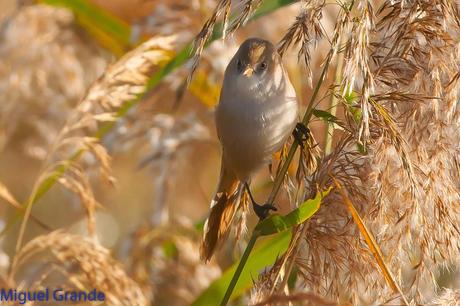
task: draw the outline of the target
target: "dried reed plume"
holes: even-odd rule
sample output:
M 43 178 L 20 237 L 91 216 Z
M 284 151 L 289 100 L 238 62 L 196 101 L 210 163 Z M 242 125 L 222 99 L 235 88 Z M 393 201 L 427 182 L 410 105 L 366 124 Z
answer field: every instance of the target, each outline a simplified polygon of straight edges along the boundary
M 257 8 L 262 4 L 263 0 L 244 0 L 239 3 L 239 6 L 243 8 L 233 16 L 234 18 L 231 24 L 229 26 L 229 22 L 231 14 L 232 0 L 220 0 L 217 4 L 212 14 L 204 24 L 201 30 L 194 40 L 193 47 L 194 55 L 193 55 L 190 73 L 188 77 L 188 82 L 190 82 L 195 71 L 199 63 L 205 46 L 211 37 L 216 25 L 218 18 L 222 16 L 222 36 L 224 40 L 229 35 L 233 33 L 247 22 Z
M 460 232 L 458 228 L 460 212 L 458 188 L 460 184 L 455 165 L 455 157 L 458 152 L 458 119 L 460 115 L 458 109 L 460 84 L 456 78 L 460 65 L 459 57 L 460 29 L 458 6 L 448 1 L 423 1 L 384 3 L 378 13 L 383 16 L 377 25 L 380 34 L 371 55 L 376 64 L 374 77 L 381 93 L 395 91 L 404 94 L 411 93 L 433 98 L 420 103 L 411 103 L 397 96 L 389 98 L 384 104 L 393 109 L 393 116 L 399 124 L 400 133 L 407 143 L 407 154 L 417 165 L 413 178 L 409 180 L 404 174 L 406 165 L 395 160 L 394 156 L 398 151 L 398 147 L 379 136 L 372 148 L 369 163 L 371 170 L 364 186 L 376 192 L 368 197 L 376 204 L 368 220 L 379 237 L 383 249 L 388 250 L 388 260 L 397 275 L 402 275 L 406 266 L 413 268 L 406 289 L 417 303 L 428 303 L 432 293 L 425 294 L 420 290 L 424 282 L 434 281 L 431 285 L 436 286 L 437 268 L 456 261 L 460 250 Z M 416 187 L 415 199 L 411 197 L 413 183 Z
M 89 85 L 99 77 L 106 67 L 109 57 L 96 42 L 82 32 L 77 30 L 77 24 L 71 12 L 65 9 L 42 5 L 22 6 L 17 12 L 2 24 L 0 35 L 0 58 L 0 89 L 3 99 L 0 109 L 0 149 L 16 141 L 29 156 L 40 159 L 45 159 L 47 148 L 53 141 L 77 102 L 84 96 Z M 21 130 L 26 130 L 27 134 L 22 136 Z
M 307 72 L 308 83 L 312 86 L 311 55 L 312 49 L 316 48 L 316 44 L 324 35 L 322 27 L 320 22 L 322 17 L 322 11 L 325 5 L 324 1 L 317 0 L 315 1 L 310 1 L 307 3 L 302 3 L 301 12 L 296 18 L 296 20 L 290 27 L 285 35 L 281 40 L 279 44 L 278 51 L 282 56 L 293 43 L 295 45 L 300 44 L 300 48 L 298 54 L 299 59 L 303 58 Z
M 150 75 L 156 67 L 170 58 L 173 47 L 174 37 L 154 37 L 127 54 L 107 69 L 103 76 L 91 86 L 85 98 L 78 104 L 65 125 L 59 133 L 53 145 L 48 152 L 44 170 L 37 181 L 28 204 L 29 212 L 32 205 L 43 194 L 42 185 L 48 185 L 49 181 L 56 180 L 71 191 L 76 192 L 80 197 L 86 209 L 88 217 L 88 232 L 94 236 L 94 210 L 96 201 L 84 174 L 82 170 L 84 166 L 78 166 L 75 162 L 82 154 L 89 153 L 91 157 L 84 155 L 88 163 L 98 162 L 101 174 L 108 182 L 113 182 L 110 172 L 110 158 L 105 148 L 99 143 L 99 139 L 117 118 L 117 112 L 122 112 L 123 108 L 144 92 Z M 17 247 L 21 245 L 27 218 L 27 214 L 23 221 Z
M 346 38 L 345 48 L 336 48 L 340 52 L 345 52 L 345 63 L 342 81 L 344 92 L 339 97 L 342 102 L 347 126 L 331 154 L 322 157 L 315 173 L 307 179 L 305 198 L 311 198 L 318 190 L 331 185 L 331 174 L 346 187 L 348 194 L 375 235 L 397 280 L 405 293 L 413 303 L 428 303 L 435 298 L 434 291 L 439 268 L 456 262 L 460 250 L 459 211 L 459 180 L 456 156 L 458 149 L 458 109 L 460 86 L 458 80 L 460 31 L 457 6 L 445 1 L 385 1 L 374 16 L 372 3 L 359 0 L 355 18 L 338 18 L 335 32 Z M 294 261 L 302 280 L 297 282 L 296 288 L 303 288 L 337 301 L 348 301 L 353 304 L 382 302 L 386 303 L 397 297 L 390 292 L 371 255 L 361 240 L 359 233 L 340 197 L 333 191 L 325 200 L 319 212 L 304 225 L 294 229 L 292 242 L 288 250 L 259 282 L 253 294 L 253 301 L 260 301 L 284 290 Z M 447 299 L 453 302 L 455 294 L 446 292 Z M 361 142 L 366 148 L 357 151 L 356 144 Z M 332 58 L 330 52 L 325 59 Z M 353 31 L 344 33 L 347 28 Z
M 16 256 L 16 260 L 10 275 L 10 283 L 19 283 L 26 281 L 28 290 L 36 290 L 58 285 L 62 288 L 88 291 L 94 289 L 105 293 L 107 305 L 136 305 L 143 306 L 149 304 L 141 290 L 135 282 L 127 276 L 120 264 L 110 256 L 110 252 L 92 239 L 59 231 L 55 231 L 43 236 L 38 236 L 26 244 Z M 28 265 L 33 265 L 35 271 L 41 271 L 33 283 L 28 280 L 23 280 L 21 272 L 27 273 Z
M 452 290 L 453 289 L 448 289 L 445 289 L 442 295 L 434 299 L 433 303 L 436 305 L 450 306 L 454 306 L 457 305 L 460 300 L 460 292 Z

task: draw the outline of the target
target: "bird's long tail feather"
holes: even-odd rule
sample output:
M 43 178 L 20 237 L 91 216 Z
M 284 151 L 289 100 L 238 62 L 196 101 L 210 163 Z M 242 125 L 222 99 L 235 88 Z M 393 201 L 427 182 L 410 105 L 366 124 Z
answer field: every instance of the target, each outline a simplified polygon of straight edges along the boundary
M 238 208 L 243 188 L 243 184 L 230 171 L 226 170 L 222 162 L 220 178 L 216 194 L 211 202 L 210 214 L 205 223 L 203 240 L 200 249 L 200 255 L 202 260 L 209 261 L 218 245 L 222 242 L 228 233 L 235 214 Z

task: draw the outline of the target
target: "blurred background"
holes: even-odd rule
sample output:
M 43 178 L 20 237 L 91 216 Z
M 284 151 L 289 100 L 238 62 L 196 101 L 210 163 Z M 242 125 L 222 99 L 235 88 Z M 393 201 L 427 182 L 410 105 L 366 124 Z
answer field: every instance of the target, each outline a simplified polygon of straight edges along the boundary
M 24 4 L 18 7 L 18 2 L 2 0 L 2 31 L 0 83 L 2 93 L 0 179 L 21 202 L 26 201 L 41 170 L 48 151 L 75 106 L 86 94 L 90 85 L 122 54 L 149 37 L 175 34 L 174 50 L 178 51 L 197 34 L 214 7 L 215 1 L 138 1 L 134 3 L 123 1 L 89 1 L 110 14 L 130 30 L 130 36 L 123 48 L 92 33 L 92 26 L 79 21 L 69 9 L 44 5 Z M 171 76 L 127 115 L 103 140 L 112 157 L 113 176 L 116 180 L 115 186 L 93 179 L 95 196 L 102 205 L 97 214 L 98 232 L 104 245 L 112 247 L 141 224 L 155 219 L 157 214 L 166 213 L 168 218 L 185 218 L 194 223 L 204 219 L 208 211 L 208 206 L 216 185 L 220 168 L 220 149 L 215 133 L 212 110 L 218 99 L 224 69 L 241 41 L 249 37 L 258 36 L 276 42 L 288 28 L 294 19 L 297 6 L 293 5 L 279 10 L 274 14 L 257 20 L 226 41 L 216 41 L 205 52 L 204 58 L 189 89 L 183 90 L 184 81 L 188 71 L 184 68 Z M 67 227 L 73 223 L 76 231 L 85 214 L 77 199 L 57 185 L 34 208 L 34 215 L 53 228 Z M 311 94 L 308 80 L 301 76 L 301 67 L 295 55 L 287 57 L 286 64 L 300 97 L 304 100 Z M 17 225 L 12 227 L 5 242 L 5 249 L 11 252 L 16 240 Z M 262 170 L 258 191 L 262 193 L 270 189 L 262 187 L 271 179 Z M 27 240 L 41 231 L 37 225 L 30 223 L 27 230 Z M 315 55 L 313 64 L 320 65 Z M 275 17 L 279 22 L 268 22 Z M 7 209 L 6 214 L 14 213 Z
M 243 40 L 256 36 L 278 43 L 299 15 L 306 2 L 286 1 L 266 1 L 275 5 L 276 10 L 249 23 L 224 40 L 218 39 L 205 49 L 190 86 L 186 86 L 192 63 L 188 62 L 166 76 L 133 107 L 123 108 L 124 103 L 137 100 L 152 76 L 165 71 L 164 65 L 176 55 L 191 55 L 191 50 L 183 50 L 199 32 L 219 1 L 215 0 L 0 0 L 0 274 L 3 287 L 32 288 L 61 285 L 70 288 L 96 288 L 107 292 L 109 305 L 190 305 L 239 258 L 246 244 L 245 239 L 227 244 L 207 266 L 199 260 L 199 241 L 219 174 L 221 153 L 213 121 L 213 108 L 218 100 L 223 74 L 227 64 Z M 416 290 L 425 291 L 428 299 L 445 292 L 446 301 L 456 301 L 460 295 L 440 288 L 458 288 L 460 284 L 451 249 L 458 248 L 458 231 L 452 218 L 448 226 L 453 231 L 433 234 L 433 240 L 452 242 L 445 254 L 434 250 L 429 260 L 442 262 L 439 269 L 423 266 L 421 253 L 405 251 L 400 241 L 391 241 L 393 224 L 397 233 L 422 232 L 410 218 L 400 223 L 401 211 L 391 205 L 403 205 L 404 201 L 393 201 L 392 195 L 401 193 L 408 200 L 410 191 L 398 150 L 388 144 L 380 133 L 384 129 L 376 124 L 369 158 L 356 164 L 357 189 L 374 201 L 370 207 L 365 200 L 358 205 L 388 251 L 390 260 L 398 262 L 398 277 L 411 284 L 410 276 L 419 281 L 415 269 L 428 269 L 440 287 L 433 289 L 425 282 Z M 357 293 L 366 291 L 372 297 L 385 295 L 379 290 L 386 285 L 380 274 L 369 274 L 349 261 L 370 261 L 355 228 L 344 228 L 353 224 L 346 211 L 337 215 L 337 227 L 318 230 L 318 237 L 325 238 L 324 248 L 340 254 L 344 273 L 339 276 L 343 288 L 331 294 L 327 285 L 321 295 L 333 295 L 336 300 L 370 302 Z M 329 51 L 340 5 L 318 1 L 321 6 L 318 14 L 325 37 L 312 36 L 310 66 L 293 48 L 285 51 L 284 62 L 304 111 Z M 416 113 L 432 118 L 435 107 L 409 102 L 401 107 L 390 101 L 388 109 L 397 110 L 398 127 L 409 142 L 409 156 L 427 152 L 438 142 L 425 126 L 407 127 L 412 122 L 423 122 L 407 115 Z M 415 179 L 431 197 L 442 191 L 447 204 L 458 198 L 458 184 L 446 178 L 460 167 L 448 162 L 445 171 L 429 172 L 435 183 L 429 187 L 423 175 Z M 309 126 L 319 148 L 334 147 L 348 131 L 327 122 L 319 114 L 314 116 Z M 253 182 L 254 195 L 261 202 L 271 192 L 273 173 L 267 167 L 259 172 Z M 339 74 L 327 73 L 314 108 L 328 110 L 336 81 Z M 449 123 L 437 121 L 452 138 L 442 136 L 449 150 L 441 151 L 448 155 L 454 148 L 455 131 L 459 110 L 452 110 Z M 293 200 L 293 184 L 288 194 L 284 189 L 276 199 L 280 214 L 288 213 L 304 194 Z M 416 92 L 431 92 L 431 84 L 424 87 L 414 72 L 411 80 L 399 86 L 415 83 Z M 369 277 L 382 286 L 353 283 L 347 269 L 354 271 L 357 279 Z M 308 289 L 308 275 L 305 282 L 289 278 L 289 288 Z M 273 251 L 265 253 L 267 264 L 257 265 L 258 269 L 272 264 L 279 254 Z M 241 221 L 240 227 L 252 229 L 256 221 L 250 211 L 247 223 Z M 354 123 L 339 106 L 337 116 L 353 127 Z M 231 8 L 240 12 L 249 1 L 234 1 Z M 297 155 L 288 173 L 295 178 L 299 160 Z M 432 158 L 422 155 L 418 176 Z M 343 68 L 334 56 L 330 70 L 340 72 Z M 421 150 L 415 140 L 427 139 L 429 149 Z M 326 212 L 313 223 L 336 218 Z M 247 295 L 236 300 L 235 305 L 249 304 Z M 315 267 L 315 262 L 305 255 L 303 265 Z M 30 217 L 24 222 L 25 207 L 33 207 Z M 400 253 L 408 256 L 410 264 L 400 263 Z M 430 206 L 422 206 L 421 211 L 439 214 Z M 313 299 L 313 305 L 330 305 L 326 301 Z M 288 239 L 286 235 L 279 250 L 287 248 Z M 452 101 L 447 108 L 458 102 L 452 88 Z M 323 156 L 319 168 L 327 164 L 329 157 Z M 349 27 L 350 41 L 358 31 Z M 325 258 L 317 267 L 331 266 Z M 213 305 L 205 299 L 194 305 Z M 275 168 L 280 159 L 279 153 L 272 162 Z M 425 48 L 426 40 L 413 38 Z M 350 255 L 347 248 L 363 251 Z M 429 240 L 427 250 L 438 245 Z M 426 73 L 434 70 L 428 65 L 422 69 Z M 376 8 L 385 1 L 372 1 Z M 332 125 L 335 136 L 327 137 Z M 451 214 L 456 216 L 456 208 L 451 204 Z M 305 254 L 316 250 L 305 246 Z M 246 290 L 253 285 L 248 277 Z M 324 241 L 318 238 L 312 242 L 320 244 Z M 337 205 L 337 196 L 329 201 Z M 437 164 L 431 169 L 445 169 Z M 433 203 L 427 194 L 426 202 Z

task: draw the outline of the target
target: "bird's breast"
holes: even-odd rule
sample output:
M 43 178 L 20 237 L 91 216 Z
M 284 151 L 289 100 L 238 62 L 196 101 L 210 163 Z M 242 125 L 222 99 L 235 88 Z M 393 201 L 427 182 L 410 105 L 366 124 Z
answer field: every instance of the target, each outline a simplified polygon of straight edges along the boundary
M 294 91 L 281 90 L 268 94 L 255 95 L 251 94 L 243 94 L 239 92 L 229 95 L 227 91 L 225 98 L 221 100 L 216 110 L 216 124 L 220 140 L 222 144 L 225 157 L 230 166 L 234 168 L 240 178 L 246 176 L 269 160 L 272 154 L 278 150 L 290 135 L 297 121 L 298 107 Z

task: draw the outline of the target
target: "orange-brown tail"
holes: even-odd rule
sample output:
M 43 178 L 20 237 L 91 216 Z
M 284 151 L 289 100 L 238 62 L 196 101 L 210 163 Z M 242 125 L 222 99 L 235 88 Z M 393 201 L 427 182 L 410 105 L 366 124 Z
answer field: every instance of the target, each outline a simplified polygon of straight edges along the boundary
M 220 178 L 217 191 L 211 203 L 210 214 L 205 223 L 203 240 L 200 249 L 200 255 L 202 260 L 207 261 L 211 258 L 216 247 L 222 242 L 224 237 L 228 234 L 229 229 L 236 211 L 239 205 L 242 191 L 242 183 L 236 178 L 234 174 L 227 170 L 222 163 Z

